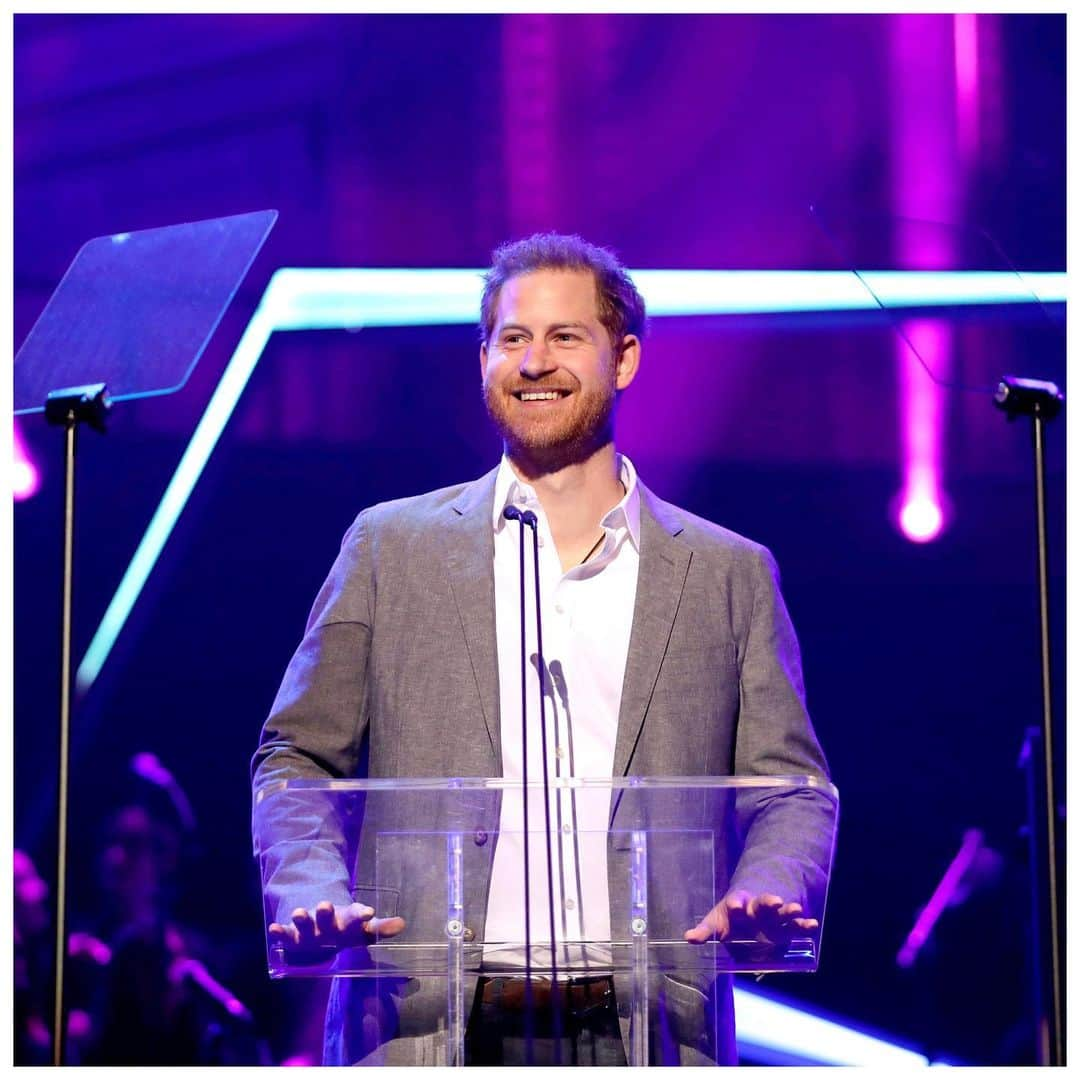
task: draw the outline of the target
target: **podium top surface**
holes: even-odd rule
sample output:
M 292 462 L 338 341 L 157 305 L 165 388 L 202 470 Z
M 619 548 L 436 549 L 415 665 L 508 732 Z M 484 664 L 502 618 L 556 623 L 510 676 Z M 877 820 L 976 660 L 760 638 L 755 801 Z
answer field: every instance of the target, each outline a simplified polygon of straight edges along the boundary
M 838 796 L 837 788 L 826 779 L 817 776 L 742 775 L 738 776 L 616 777 L 558 777 L 549 780 L 548 787 L 553 790 L 572 789 L 621 791 L 632 790 L 773 789 L 818 790 L 834 798 Z M 256 804 L 282 791 L 306 792 L 349 793 L 406 791 L 415 792 L 488 791 L 529 789 L 538 791 L 544 787 L 543 781 L 530 781 L 526 786 L 520 781 L 497 777 L 457 777 L 445 778 L 416 777 L 410 778 L 289 779 L 275 782 L 258 789 L 255 798 Z

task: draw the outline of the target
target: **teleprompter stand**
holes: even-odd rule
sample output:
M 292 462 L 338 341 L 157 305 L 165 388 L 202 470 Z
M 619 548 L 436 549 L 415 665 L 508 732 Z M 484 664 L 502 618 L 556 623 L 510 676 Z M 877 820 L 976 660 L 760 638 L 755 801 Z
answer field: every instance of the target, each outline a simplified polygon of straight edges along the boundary
M 85 423 L 100 433 L 104 434 L 106 415 L 111 405 L 104 383 L 55 391 L 47 396 L 45 411 L 47 422 L 65 428 L 65 461 L 61 632 L 60 711 L 57 813 L 57 888 L 55 930 L 54 1065 L 62 1065 L 66 1040 L 66 1028 L 63 997 L 66 932 L 66 881 L 70 723 L 72 700 L 71 674 L 72 670 L 71 647 L 74 529 L 74 493 L 77 435 L 80 424 Z
M 1060 817 L 1055 792 L 1054 763 L 1054 736 L 1050 642 L 1045 473 L 1045 425 L 1060 413 L 1065 397 L 1054 383 L 1005 375 L 995 393 L 994 403 L 1012 421 L 1022 416 L 1031 417 L 1035 466 L 1035 489 L 1043 719 L 1041 728 L 1031 727 L 1026 732 L 1020 759 L 1027 776 L 1033 924 L 1036 941 L 1035 954 L 1039 1053 L 1042 1064 L 1064 1065 L 1064 972 L 1057 863 L 1059 844 Z
M 277 211 L 262 211 L 230 217 L 95 238 L 83 245 L 14 359 L 14 414 L 44 412 L 48 422 L 65 430 L 65 464 L 58 788 L 53 1065 L 64 1064 L 67 1028 L 64 995 L 69 754 L 72 705 L 72 637 L 75 466 L 78 430 L 84 424 L 101 433 L 113 402 L 175 392 L 183 387 L 276 220 Z

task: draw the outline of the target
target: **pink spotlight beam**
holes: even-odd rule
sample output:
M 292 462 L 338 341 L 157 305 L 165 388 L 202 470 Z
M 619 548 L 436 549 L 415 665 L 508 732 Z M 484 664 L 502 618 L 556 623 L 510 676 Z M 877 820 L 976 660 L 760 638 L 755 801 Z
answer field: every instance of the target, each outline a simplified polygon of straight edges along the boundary
M 979 140 L 979 108 L 978 15 L 974 13 L 953 14 L 954 49 L 956 88 L 957 139 L 960 151 L 966 161 L 971 162 L 977 153 Z
M 13 420 L 12 486 L 14 501 L 24 501 L 37 493 L 40 487 L 40 477 L 38 469 L 31 459 L 25 443 L 22 438 L 18 422 Z
M 942 487 L 944 430 L 944 396 L 940 388 L 919 363 L 918 357 L 922 357 L 933 372 L 948 372 L 951 351 L 950 328 L 939 320 L 917 320 L 906 324 L 907 336 L 917 354 L 913 356 L 907 342 L 898 341 L 899 387 L 903 476 L 896 521 L 902 533 L 912 542 L 927 543 L 939 536 L 945 525 L 945 497 Z

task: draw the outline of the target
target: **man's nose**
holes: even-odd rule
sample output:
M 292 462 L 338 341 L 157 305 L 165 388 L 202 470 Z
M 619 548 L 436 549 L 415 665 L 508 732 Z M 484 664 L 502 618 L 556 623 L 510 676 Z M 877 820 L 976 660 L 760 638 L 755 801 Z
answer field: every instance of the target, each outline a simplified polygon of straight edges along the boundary
M 519 366 L 519 372 L 524 378 L 537 379 L 549 373 L 555 369 L 555 364 L 552 352 L 545 340 L 531 343 L 522 356 Z

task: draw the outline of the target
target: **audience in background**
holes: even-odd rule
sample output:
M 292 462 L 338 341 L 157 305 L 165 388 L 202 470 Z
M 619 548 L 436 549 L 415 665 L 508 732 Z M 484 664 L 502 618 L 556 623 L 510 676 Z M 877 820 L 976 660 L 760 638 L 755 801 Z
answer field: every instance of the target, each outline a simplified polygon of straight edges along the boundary
M 69 902 L 70 926 L 65 992 L 68 1017 L 67 1063 L 104 1065 L 229 1064 L 270 1064 L 264 1045 L 256 1036 L 251 1012 L 212 974 L 213 953 L 204 935 L 178 917 L 177 908 L 186 887 L 201 890 L 205 883 L 193 870 L 196 859 L 196 824 L 189 800 L 172 776 L 153 755 L 143 753 L 132 759 L 133 788 L 108 816 L 96 858 L 97 902 L 95 911 L 81 911 Z M 53 934 L 47 887 L 26 853 L 15 851 L 16 1064 L 44 1064 L 51 1061 Z

